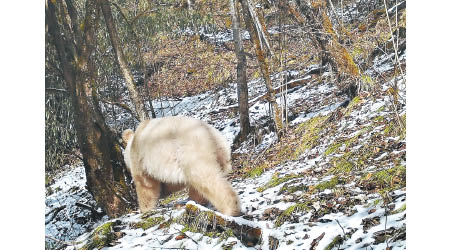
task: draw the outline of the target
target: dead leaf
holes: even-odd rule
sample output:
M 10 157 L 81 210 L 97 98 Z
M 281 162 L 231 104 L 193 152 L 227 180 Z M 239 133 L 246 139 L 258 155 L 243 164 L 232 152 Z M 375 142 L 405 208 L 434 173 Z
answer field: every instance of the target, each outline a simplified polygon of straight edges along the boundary
M 325 233 L 324 231 L 320 236 L 314 239 L 311 244 L 310 250 L 311 250 L 315 249 L 322 238 L 324 237 Z
M 178 235 L 175 239 L 176 240 L 181 240 L 186 238 L 187 236 L 184 234 L 180 234 L 182 235 Z

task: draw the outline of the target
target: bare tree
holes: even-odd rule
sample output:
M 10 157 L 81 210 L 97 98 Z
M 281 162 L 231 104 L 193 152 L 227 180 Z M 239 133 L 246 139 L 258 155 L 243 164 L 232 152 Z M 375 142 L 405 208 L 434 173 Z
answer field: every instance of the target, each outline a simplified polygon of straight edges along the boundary
M 357 94 L 357 85 L 359 80 L 363 75 L 346 48 L 339 41 L 339 34 L 334 30 L 333 25 L 327 13 L 328 3 L 326 0 L 318 0 L 314 2 L 314 4 L 309 5 L 304 1 L 296 0 L 296 3 L 300 10 L 301 14 L 298 13 L 294 14 L 295 10 L 289 6 L 297 22 L 305 25 L 311 27 L 311 37 L 320 51 L 322 62 L 322 66 L 325 66 L 328 62 L 331 66 L 333 71 L 337 73 L 339 83 L 341 88 L 345 89 L 349 97 L 352 98 Z
M 125 80 L 132 101 L 135 107 L 136 112 L 139 119 L 141 121 L 149 119 L 148 113 L 144 105 L 141 97 L 137 91 L 134 80 L 123 52 L 119 43 L 118 35 L 116 29 L 112 15 L 109 1 L 105 0 L 97 0 L 97 1 L 101 7 L 109 35 L 114 51 L 116 58 L 116 60 L 119 65 Z
M 236 56 L 238 61 L 236 69 L 237 71 L 237 92 L 239 105 L 240 129 L 240 140 L 243 141 L 246 139 L 250 131 L 249 113 L 248 96 L 248 90 L 246 72 L 246 56 L 245 56 L 240 33 L 240 25 L 238 9 L 236 8 L 234 0 L 230 0 L 230 7 L 232 19 L 233 35 Z
M 261 71 L 264 79 L 268 94 L 268 100 L 274 111 L 273 114 L 273 118 L 275 122 L 275 129 L 277 134 L 280 134 L 281 130 L 282 130 L 281 113 L 280 109 L 276 101 L 275 93 L 270 76 L 268 56 L 265 50 L 263 50 L 261 41 L 265 39 L 260 25 L 258 19 L 254 13 L 251 6 L 247 0 L 241 0 L 241 5 L 243 10 L 244 18 L 246 26 L 250 33 L 251 39 L 254 45 L 255 50 L 258 60 Z
M 152 118 L 156 118 L 156 114 L 152 103 L 152 99 L 150 93 L 148 85 L 149 83 L 149 71 L 153 70 L 154 71 L 156 70 L 154 66 L 156 64 L 151 64 L 148 69 L 144 61 L 142 50 L 143 47 L 141 39 L 138 34 L 136 30 L 136 23 L 139 19 L 143 17 L 143 13 L 147 12 L 151 6 L 150 4 L 143 12 L 138 13 L 138 2 L 135 2 L 134 7 L 134 16 L 130 21 L 126 14 L 127 12 L 121 7 L 117 3 L 111 2 L 110 4 L 116 8 L 120 15 L 124 19 L 129 30 L 135 41 L 136 42 L 132 45 L 136 47 L 137 57 L 137 64 L 139 69 L 142 76 L 135 82 L 136 86 L 140 85 L 139 82 L 142 81 L 143 85 L 141 88 L 137 87 L 138 91 L 141 90 L 146 91 L 142 94 L 142 92 L 138 92 L 143 100 L 148 102 Z
M 71 98 L 74 115 L 74 123 L 78 141 L 83 158 L 87 181 L 87 187 L 100 207 L 111 217 L 116 217 L 135 207 L 136 201 L 132 185 L 124 164 L 120 146 L 113 133 L 106 124 L 99 107 L 95 84 L 97 76 L 97 71 L 93 59 L 93 53 L 96 42 L 96 29 L 98 25 L 99 6 L 92 0 L 86 0 L 86 12 L 84 18 L 79 23 L 76 9 L 70 0 L 63 1 L 46 1 L 45 15 L 46 19 L 46 36 L 47 42 L 52 44 L 57 52 L 59 64 L 67 87 L 67 91 Z

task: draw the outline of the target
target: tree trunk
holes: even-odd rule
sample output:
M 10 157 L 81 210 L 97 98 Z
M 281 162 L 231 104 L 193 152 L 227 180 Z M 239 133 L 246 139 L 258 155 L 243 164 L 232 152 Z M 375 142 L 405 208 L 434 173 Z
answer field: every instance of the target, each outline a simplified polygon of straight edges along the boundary
M 240 27 L 239 16 L 235 7 L 235 0 L 230 0 L 230 8 L 232 17 L 233 33 L 234 43 L 235 47 L 235 51 L 238 62 L 236 70 L 237 70 L 237 91 L 239 107 L 240 127 L 240 140 L 241 142 L 245 141 L 250 131 L 249 113 L 248 96 L 248 90 L 246 72 L 246 58 L 242 44 L 240 33 Z
M 62 27 L 68 27 L 68 23 L 59 25 L 57 16 L 65 15 L 57 12 L 62 8 L 56 8 L 52 1 L 46 1 L 46 22 L 48 26 L 48 37 L 55 46 L 69 94 L 70 94 L 74 111 L 74 123 L 85 167 L 88 189 L 101 208 L 111 217 L 116 217 L 136 207 L 136 201 L 132 186 L 124 164 L 120 146 L 114 139 L 112 132 L 106 125 L 103 117 L 98 108 L 94 84 L 96 74 L 92 56 L 95 45 L 95 27 L 99 12 L 98 6 L 92 1 L 87 0 L 86 5 L 86 15 L 83 21 L 83 32 L 73 28 L 73 32 Z M 79 23 L 73 23 L 76 19 L 72 18 L 71 21 L 74 27 L 79 27 Z M 62 22 L 68 22 L 66 18 L 61 18 Z M 72 39 L 78 36 L 77 43 Z M 60 1 L 55 4 L 62 4 Z M 67 1 L 68 6 L 71 1 Z
M 129 91 L 131 99 L 135 107 L 136 112 L 139 119 L 141 121 L 149 119 L 148 113 L 146 110 L 141 97 L 138 93 L 130 70 L 127 62 L 120 45 L 117 33 L 111 11 L 110 3 L 106 0 L 97 0 L 101 7 L 109 35 L 114 51 L 116 58 L 126 82 L 127 87 Z
M 135 25 L 138 19 L 142 17 L 142 13 L 144 13 L 150 9 L 150 4 L 145 11 L 137 15 L 137 2 L 135 5 L 135 12 L 134 17 L 131 21 L 127 19 L 126 15 L 122 8 L 116 3 L 112 2 L 111 4 L 113 5 L 124 19 L 131 32 L 131 33 L 136 41 L 135 46 L 136 44 L 136 49 L 138 56 L 138 65 L 143 76 L 143 86 L 136 88 L 140 90 L 144 89 L 145 93 L 144 97 L 141 93 L 141 99 L 148 102 L 152 118 L 156 118 L 156 114 L 152 103 L 152 99 L 149 91 L 148 82 L 149 81 L 147 78 L 148 74 L 147 72 L 148 70 L 145 64 L 142 53 L 142 49 L 141 40 L 138 35 L 135 29 Z M 136 84 L 140 81 L 138 80 Z
M 304 20 L 308 20 L 306 24 L 312 27 L 313 40 L 316 44 L 316 47 L 320 49 L 321 52 L 322 66 L 328 63 L 331 65 L 333 71 L 337 73 L 339 87 L 342 89 L 346 89 L 348 96 L 352 99 L 357 93 L 356 83 L 361 80 L 357 78 L 369 78 L 364 76 L 348 51 L 339 41 L 338 35 L 334 30 L 330 19 L 327 14 L 326 10 L 328 5 L 326 0 L 317 0 L 310 6 L 303 1 L 297 0 L 296 3 L 304 16 Z M 370 88 L 370 82 L 364 83 L 366 87 Z M 301 19 L 296 19 L 300 23 Z
M 281 118 L 281 114 L 280 109 L 276 101 L 275 96 L 275 92 L 271 80 L 269 72 L 269 65 L 267 57 L 267 53 L 263 50 L 261 44 L 258 34 L 258 30 L 255 24 L 256 21 L 252 21 L 248 0 L 241 0 L 242 7 L 246 26 L 250 33 L 255 49 L 259 63 L 260 69 L 263 75 L 265 82 L 268 94 L 268 100 L 274 111 L 273 114 L 273 118 L 275 122 L 275 129 L 277 134 L 279 135 L 281 131 L 282 127 Z
M 310 7 L 306 2 L 302 1 L 296 1 L 297 6 L 300 8 L 301 14 L 304 16 L 300 16 L 300 13 L 296 13 L 295 9 L 290 6 L 286 4 L 288 8 L 290 8 L 291 13 L 293 13 L 295 18 L 299 24 L 302 24 L 307 27 L 311 27 L 311 35 L 311 39 L 315 44 L 316 48 L 320 51 L 321 61 L 322 61 L 321 66 L 323 66 L 329 62 L 332 67 L 333 71 L 337 72 L 338 70 L 337 65 L 327 48 L 327 44 L 329 39 L 326 34 L 319 18 L 318 13 L 315 9 Z

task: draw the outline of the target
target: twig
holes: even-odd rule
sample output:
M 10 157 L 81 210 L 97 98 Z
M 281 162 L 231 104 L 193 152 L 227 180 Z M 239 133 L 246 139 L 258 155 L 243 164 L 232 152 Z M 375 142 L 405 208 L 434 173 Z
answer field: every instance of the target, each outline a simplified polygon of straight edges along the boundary
M 62 93 L 67 94 L 67 90 L 65 89 L 51 88 L 47 88 L 44 90 L 51 92 Z
M 94 215 L 96 217 L 97 217 L 101 218 L 104 213 L 100 212 L 99 212 L 91 206 L 80 202 L 76 202 L 75 204 L 76 206 L 90 210 Z
M 345 241 L 346 239 L 346 235 L 344 229 L 341 225 L 339 221 L 338 220 L 337 218 L 336 221 L 342 230 L 343 232 L 343 237 Z
M 387 17 L 388 24 L 389 26 L 390 32 L 392 39 L 393 48 L 395 53 L 395 57 L 400 69 L 401 73 L 404 79 L 404 73 L 401 67 L 400 62 L 398 56 L 398 49 L 396 45 L 394 39 L 395 41 L 394 37 L 391 24 L 390 22 L 389 15 L 387 8 L 386 0 L 382 0 L 384 1 L 384 5 Z M 398 40 L 398 37 L 397 38 Z
M 67 245 L 75 246 L 76 244 L 76 242 L 68 242 L 60 240 L 54 237 L 49 235 L 45 235 L 45 238 L 52 240 L 58 243 L 63 245 L 64 246 L 69 246 Z
M 66 205 L 64 205 L 60 207 L 57 207 L 53 209 L 44 215 L 47 216 L 54 212 L 58 212 L 66 207 Z
M 386 204 L 385 211 L 386 215 L 385 216 L 385 228 L 384 235 L 386 242 L 386 249 L 389 249 L 389 243 L 386 237 L 387 225 L 387 218 L 388 216 L 386 208 L 387 206 Z
M 313 240 L 310 246 L 310 250 L 315 249 L 318 244 L 324 236 L 325 234 L 325 233 L 324 231 L 321 235 Z
M 114 105 L 126 110 L 127 111 L 135 118 L 139 120 L 137 116 L 129 106 L 125 104 L 118 102 L 116 102 L 104 99 L 100 99 L 100 101 L 101 101 L 108 104 Z
M 109 104 L 118 106 L 132 113 L 133 113 L 132 109 L 128 106 L 125 104 L 118 102 L 110 101 L 112 100 L 101 99 L 102 102 L 107 103 Z
M 384 236 L 386 243 L 386 249 L 389 249 L 389 243 L 386 236 L 387 232 L 387 225 L 388 209 L 387 211 L 389 201 L 391 200 L 388 191 L 386 194 L 386 200 L 384 201 L 385 215 L 385 225 Z
M 184 235 L 188 238 L 192 240 L 192 241 L 198 245 L 198 242 L 193 239 L 185 233 L 178 229 L 175 229 Z
M 45 216 L 49 216 L 51 214 L 53 215 L 48 219 L 48 221 L 47 219 L 45 224 L 47 224 L 52 221 L 57 214 L 62 210 L 67 207 L 65 206 L 67 205 L 63 205 L 63 206 L 58 207 L 52 210 L 45 215 Z

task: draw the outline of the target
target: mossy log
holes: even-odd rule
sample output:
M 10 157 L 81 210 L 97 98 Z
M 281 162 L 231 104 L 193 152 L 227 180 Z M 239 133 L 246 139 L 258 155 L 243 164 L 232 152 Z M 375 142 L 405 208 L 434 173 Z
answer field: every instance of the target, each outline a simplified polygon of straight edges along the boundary
M 188 203 L 185 208 L 186 212 L 181 216 L 180 223 L 198 232 L 207 233 L 212 231 L 223 232 L 231 230 L 234 236 L 240 240 L 242 244 L 248 247 L 254 246 L 260 243 L 261 237 L 261 228 L 248 225 L 244 224 L 240 224 L 235 221 L 228 218 L 225 218 L 218 214 L 213 211 L 205 211 L 193 204 Z

